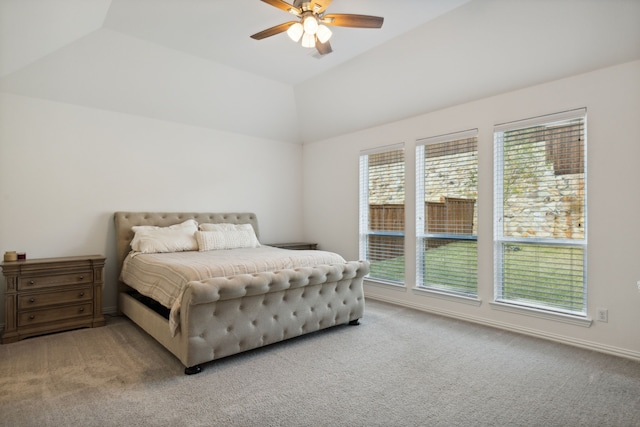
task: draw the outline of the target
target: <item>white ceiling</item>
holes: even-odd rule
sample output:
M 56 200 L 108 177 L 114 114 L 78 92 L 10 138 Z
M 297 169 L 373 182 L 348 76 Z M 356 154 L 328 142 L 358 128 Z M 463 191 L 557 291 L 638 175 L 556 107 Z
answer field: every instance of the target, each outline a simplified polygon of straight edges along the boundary
M 335 0 L 327 10 L 332 13 L 352 13 L 379 16 L 386 18 L 382 29 L 361 29 L 333 27 L 332 54 L 317 57 L 315 49 L 306 49 L 291 41 L 284 33 L 259 41 L 250 38 L 251 35 L 267 28 L 295 19 L 292 15 L 259 0 L 1 0 L 2 8 L 1 34 L 2 62 L 0 66 L 1 77 L 100 28 L 112 30 L 137 38 L 291 85 L 300 83 L 447 12 L 471 0 Z
M 379 16 L 386 18 L 382 29 L 361 29 L 332 27 L 332 53 L 318 58 L 315 49 L 306 49 L 290 40 L 284 33 L 259 41 L 248 37 L 264 29 L 295 19 L 292 15 L 259 0 L 113 0 L 104 23 L 104 27 L 210 60 L 218 62 L 288 84 L 297 84 L 327 70 L 469 1 L 469 0 L 336 0 L 327 9 L 332 13 L 352 13 Z
M 488 96 L 640 58 L 640 0 L 333 0 L 328 12 L 384 16 L 382 29 L 333 28 L 332 53 L 321 58 L 281 34 L 256 42 L 249 35 L 291 19 L 290 15 L 259 0 L 0 0 L 0 88 L 3 92 L 188 124 L 281 141 L 301 143 L 319 140 Z

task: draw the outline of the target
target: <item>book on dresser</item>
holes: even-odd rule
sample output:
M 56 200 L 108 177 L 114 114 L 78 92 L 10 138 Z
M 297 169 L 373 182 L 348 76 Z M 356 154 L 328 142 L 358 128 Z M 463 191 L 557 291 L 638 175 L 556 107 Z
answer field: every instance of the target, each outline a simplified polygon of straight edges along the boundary
M 6 284 L 5 291 L 5 323 L 1 338 L 3 344 L 17 341 L 28 337 L 84 327 L 96 327 L 103 326 L 105 322 L 102 312 L 102 290 L 104 282 L 104 266 L 106 258 L 100 255 L 82 256 L 20 260 L 0 263 Z

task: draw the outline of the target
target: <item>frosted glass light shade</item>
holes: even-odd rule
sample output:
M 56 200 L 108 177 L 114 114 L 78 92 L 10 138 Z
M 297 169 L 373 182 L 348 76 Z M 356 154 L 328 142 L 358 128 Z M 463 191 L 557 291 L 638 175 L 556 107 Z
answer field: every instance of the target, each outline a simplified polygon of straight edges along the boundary
M 326 26 L 324 25 L 319 25 L 316 35 L 320 43 L 325 43 L 331 38 L 332 34 L 331 30 Z
M 305 32 L 302 37 L 302 46 L 306 48 L 311 48 L 315 47 L 315 36 L 316 35 Z
M 304 31 L 301 23 L 296 23 L 292 25 L 291 25 L 287 31 L 288 36 L 295 42 L 298 42 L 302 36 Z
M 317 19 L 313 16 L 309 15 L 304 18 L 303 23 L 304 31 L 312 35 L 315 35 L 318 29 L 318 23 Z

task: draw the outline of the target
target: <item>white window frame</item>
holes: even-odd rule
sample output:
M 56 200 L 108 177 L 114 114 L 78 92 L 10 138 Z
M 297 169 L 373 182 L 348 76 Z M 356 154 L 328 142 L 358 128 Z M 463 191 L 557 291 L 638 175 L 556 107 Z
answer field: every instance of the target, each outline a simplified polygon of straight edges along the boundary
M 416 289 L 447 294 L 458 297 L 477 299 L 477 270 L 476 273 L 476 289 L 475 293 L 453 291 L 443 289 L 439 287 L 435 287 L 423 282 L 425 259 L 425 252 L 424 250 L 425 240 L 430 237 L 439 237 L 454 240 L 473 240 L 477 241 L 477 235 L 462 235 L 452 234 L 447 236 L 430 234 L 424 231 L 426 227 L 427 215 L 425 211 L 425 190 L 424 186 L 425 176 L 424 160 L 426 146 L 430 145 L 467 139 L 472 138 L 478 138 L 478 129 L 471 129 L 464 131 L 458 132 L 432 137 L 418 139 L 416 142 L 416 257 Z
M 490 305 L 495 309 L 529 315 L 542 318 L 557 320 L 580 326 L 589 326 L 591 322 L 587 317 L 587 209 L 587 113 L 586 108 L 579 109 L 496 125 L 494 129 L 494 272 L 494 302 Z M 585 138 L 583 142 L 584 162 L 584 237 L 580 239 L 534 238 L 529 237 L 521 238 L 504 235 L 504 227 L 502 223 L 504 215 L 504 190 L 503 186 L 504 174 L 504 159 L 502 147 L 502 138 L 504 132 L 536 126 L 549 125 L 554 123 L 583 117 Z M 504 244 L 514 243 L 526 245 L 541 245 L 575 247 L 583 248 L 583 311 L 568 310 L 531 303 L 524 303 L 501 298 L 503 281 Z
M 368 159 L 369 155 L 400 150 L 405 150 L 404 143 L 400 143 L 361 151 L 359 158 L 359 258 L 365 260 L 369 260 L 369 236 L 377 234 L 369 229 L 369 190 L 368 186 L 369 180 L 369 170 Z M 405 272 L 403 264 L 403 281 L 397 281 L 387 280 L 371 276 L 371 273 L 366 276 L 367 279 L 378 283 L 396 286 L 405 286 L 405 280 L 404 278 Z M 405 239 L 406 231 L 402 229 L 402 232 L 392 233 L 397 237 Z M 406 184 L 406 171 L 403 179 Z M 406 194 L 404 203 L 406 209 Z

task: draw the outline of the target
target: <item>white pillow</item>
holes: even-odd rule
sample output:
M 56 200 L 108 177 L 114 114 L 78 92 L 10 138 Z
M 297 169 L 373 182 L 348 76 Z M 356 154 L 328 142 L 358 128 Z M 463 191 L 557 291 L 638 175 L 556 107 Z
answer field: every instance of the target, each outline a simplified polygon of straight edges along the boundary
M 195 238 L 195 234 L 198 229 L 198 225 L 196 221 L 192 219 L 179 224 L 176 224 L 168 227 L 148 226 L 135 226 L 131 228 L 135 233 L 134 237 L 131 243 L 132 250 L 143 253 L 160 253 L 169 252 L 192 251 L 198 250 L 198 244 Z
M 211 223 L 200 224 L 199 229 L 203 231 L 218 231 L 233 230 L 237 230 L 237 225 L 247 225 L 252 228 L 250 224 L 232 224 L 225 222 L 218 224 L 209 224 Z
M 260 246 L 252 226 L 248 224 L 244 224 L 250 228 L 245 227 L 227 230 L 196 231 L 196 237 L 199 251 L 204 251 L 241 248 L 255 248 Z

